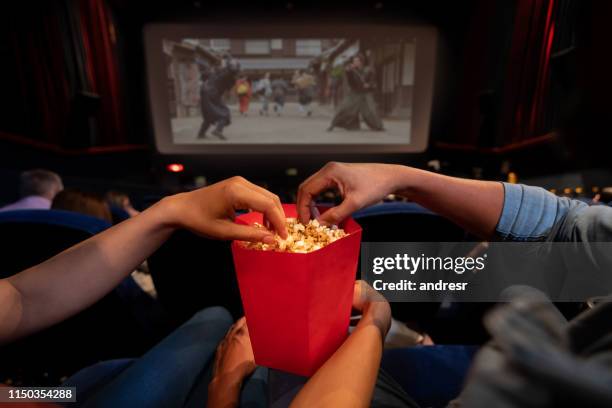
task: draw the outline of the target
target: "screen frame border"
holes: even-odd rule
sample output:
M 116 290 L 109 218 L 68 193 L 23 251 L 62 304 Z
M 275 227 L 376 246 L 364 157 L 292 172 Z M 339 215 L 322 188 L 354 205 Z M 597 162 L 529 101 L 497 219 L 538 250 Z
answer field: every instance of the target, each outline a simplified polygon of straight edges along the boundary
M 143 30 L 149 110 L 149 117 L 157 151 L 162 154 L 233 155 L 274 155 L 299 153 L 308 155 L 327 154 L 360 154 L 421 153 L 425 151 L 428 145 L 433 104 L 438 32 L 434 26 L 416 24 L 405 26 L 396 23 L 382 24 L 343 23 L 297 24 L 288 25 L 255 23 L 247 25 L 208 23 L 160 23 L 147 23 Z M 170 113 L 167 104 L 168 98 L 166 85 L 167 81 L 162 44 L 163 39 L 202 38 L 279 38 L 278 32 L 283 32 L 282 38 L 336 38 L 340 32 L 342 37 L 358 37 L 366 30 L 374 36 L 414 38 L 417 44 L 415 58 L 413 100 L 419 100 L 418 104 L 412 103 L 410 143 L 401 144 L 257 144 L 182 144 L 174 142 L 171 127 Z

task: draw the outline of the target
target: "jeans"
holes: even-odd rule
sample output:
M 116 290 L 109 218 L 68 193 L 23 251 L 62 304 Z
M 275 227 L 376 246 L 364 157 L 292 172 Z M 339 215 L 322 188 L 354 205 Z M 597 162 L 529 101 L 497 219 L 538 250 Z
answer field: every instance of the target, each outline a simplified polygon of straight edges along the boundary
M 208 385 L 212 377 L 212 367 L 216 348 L 233 322 L 230 314 L 224 308 L 212 307 L 199 312 L 140 358 L 104 361 L 81 370 L 64 382 L 63 386 L 75 386 L 77 393 L 77 406 L 92 407 L 204 407 L 207 401 Z M 475 348 L 468 346 L 429 346 L 385 351 L 382 366 L 387 372 L 380 371 L 371 406 L 400 407 L 416 406 L 407 395 L 426 406 L 436 406 L 442 401 L 448 401 L 457 395 Z M 240 397 L 240 407 L 268 407 L 268 393 L 273 396 L 273 401 L 277 403 L 283 400 L 282 396 L 291 392 L 291 398 L 285 398 L 285 403 L 289 402 L 300 387 L 292 391 L 294 384 L 290 380 L 292 376 L 279 372 L 269 380 L 268 368 L 258 367 L 252 375 L 244 382 Z
M 385 350 L 380 366 L 400 385 L 403 390 L 421 406 L 426 407 L 446 407 L 449 401 L 455 398 L 459 395 L 472 360 L 478 349 L 478 346 L 448 345 L 435 345 Z
M 206 406 L 208 384 L 212 376 L 212 366 L 217 345 L 222 340 L 233 321 L 229 312 L 219 307 L 210 307 L 199 312 L 140 358 L 107 361 L 99 363 L 81 370 L 66 381 L 63 385 L 77 387 L 77 406 L 94 407 L 161 407 Z M 267 378 L 267 370 L 259 367 L 252 376 L 245 381 L 241 395 L 242 406 L 267 406 L 265 382 Z

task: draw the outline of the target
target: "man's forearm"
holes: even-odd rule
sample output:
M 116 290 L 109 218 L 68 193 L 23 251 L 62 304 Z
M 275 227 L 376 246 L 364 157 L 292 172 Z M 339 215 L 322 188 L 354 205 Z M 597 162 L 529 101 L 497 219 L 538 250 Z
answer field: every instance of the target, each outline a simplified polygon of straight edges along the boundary
M 503 208 L 504 198 L 503 184 L 496 182 L 464 179 L 451 177 L 409 167 L 397 166 L 394 171 L 395 185 L 395 192 L 449 219 L 472 233 L 484 238 L 492 237 Z
M 173 206 L 164 200 L 143 213 L 103 232 L 63 252 L 43 263 L 28 269 L 11 277 L 0 283 L 0 290 L 13 294 L 10 306 L 3 304 L 9 299 L 0 299 L 1 306 L 9 308 L 12 312 L 0 326 L 0 343 L 12 340 L 60 321 L 89 306 L 109 292 L 163 243 L 167 239 L 174 229 L 170 215 Z
M 391 323 L 391 312 L 389 304 L 376 292 L 364 283 L 359 283 L 356 287 L 356 299 L 360 299 L 352 305 L 362 312 L 362 318 L 353 332 L 340 347 L 309 380 L 297 395 L 291 405 L 293 407 L 369 407 L 376 382 L 382 354 L 384 339 Z
M 291 405 L 293 408 L 314 406 L 323 407 L 366 407 L 370 405 L 382 354 L 383 339 L 379 328 L 374 325 L 358 325 L 356 329 L 324 365 L 309 380 L 296 396 Z

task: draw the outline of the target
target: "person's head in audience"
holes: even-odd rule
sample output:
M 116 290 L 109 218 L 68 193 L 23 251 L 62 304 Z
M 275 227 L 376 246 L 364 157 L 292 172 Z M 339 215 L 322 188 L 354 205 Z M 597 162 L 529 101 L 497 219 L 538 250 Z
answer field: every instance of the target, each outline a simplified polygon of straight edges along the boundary
M 59 175 L 51 171 L 43 169 L 33 169 L 25 171 L 20 174 L 19 189 L 19 200 L 0 209 L 0 211 L 34 209 L 50 209 L 51 202 L 58 193 L 63 190 L 63 185 L 62 180 Z
M 608 204 L 612 203 L 612 187 L 605 187 L 599 193 L 594 196 L 593 201 L 595 203 L 599 203 Z
M 76 212 L 95 217 L 112 223 L 112 218 L 109 206 L 105 200 L 100 196 L 96 194 L 72 189 L 66 189 L 57 194 L 53 201 L 51 208 Z
M 51 171 L 43 169 L 33 169 L 22 172 L 20 176 L 20 184 L 19 188 L 20 198 L 24 198 L 30 196 L 39 196 L 51 200 L 61 191 L 63 190 L 63 185 L 62 180 L 59 175 Z
M 129 216 L 132 217 L 140 213 L 134 208 L 128 195 L 122 192 L 111 190 L 106 193 L 105 198 L 107 202 L 111 207 L 115 207 L 126 211 Z

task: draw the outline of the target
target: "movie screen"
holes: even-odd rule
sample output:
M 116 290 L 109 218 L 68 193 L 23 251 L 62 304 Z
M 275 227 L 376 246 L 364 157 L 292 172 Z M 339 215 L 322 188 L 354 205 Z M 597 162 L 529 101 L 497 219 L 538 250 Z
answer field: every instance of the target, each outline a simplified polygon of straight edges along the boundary
M 163 48 L 167 69 L 168 105 L 174 144 L 410 144 L 412 96 L 414 80 L 415 39 L 381 38 L 240 39 L 186 38 L 179 41 L 164 39 Z

